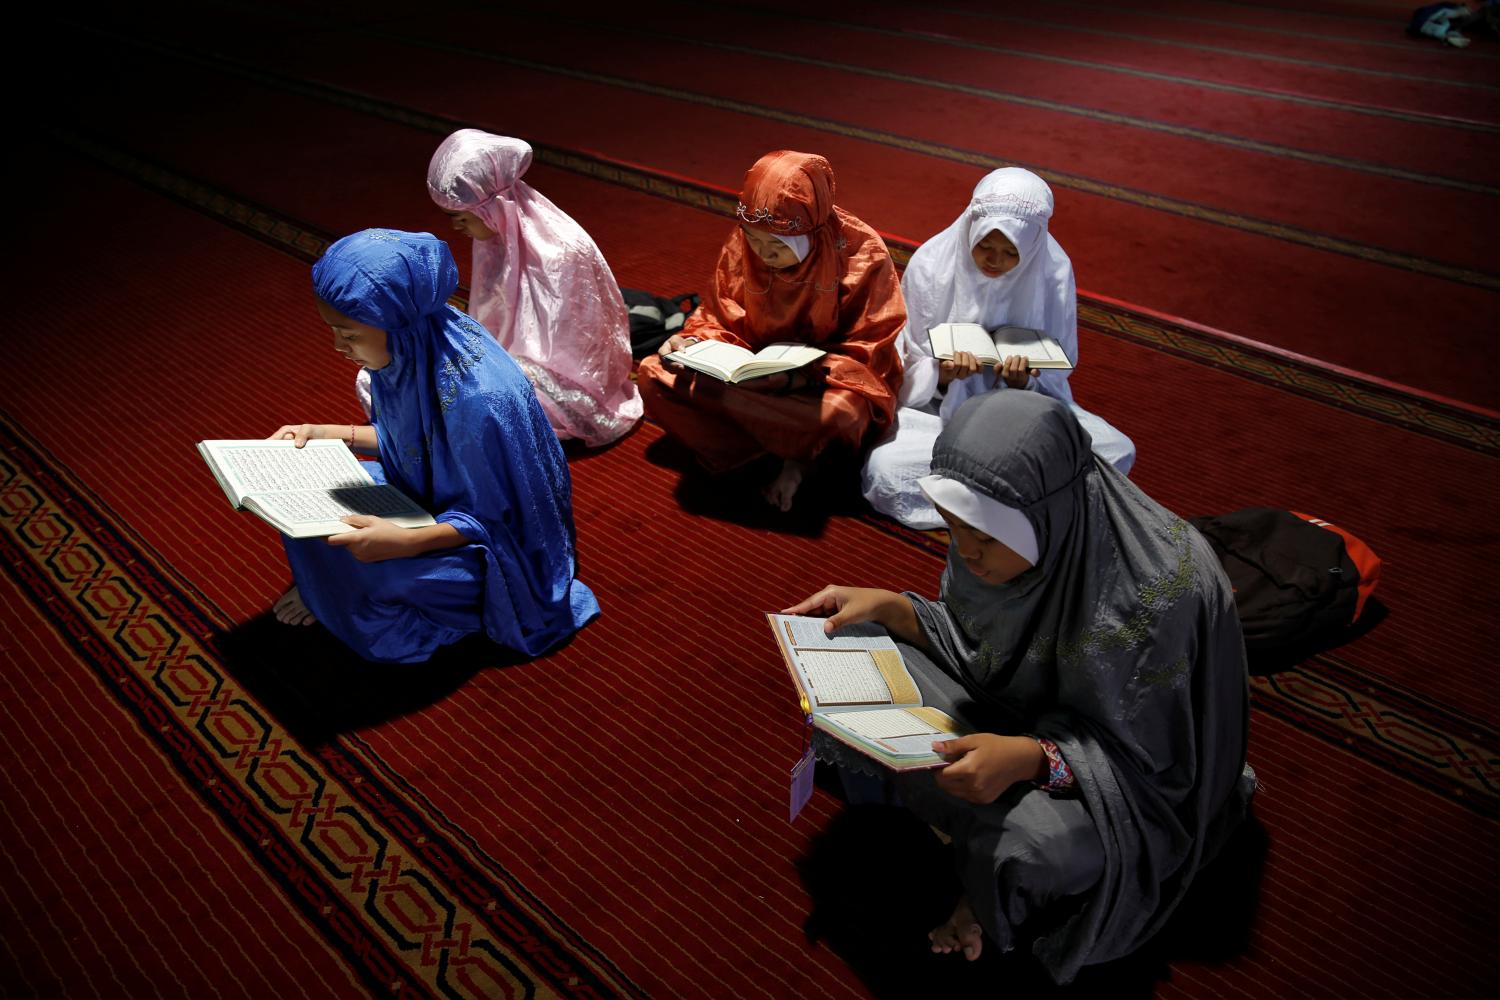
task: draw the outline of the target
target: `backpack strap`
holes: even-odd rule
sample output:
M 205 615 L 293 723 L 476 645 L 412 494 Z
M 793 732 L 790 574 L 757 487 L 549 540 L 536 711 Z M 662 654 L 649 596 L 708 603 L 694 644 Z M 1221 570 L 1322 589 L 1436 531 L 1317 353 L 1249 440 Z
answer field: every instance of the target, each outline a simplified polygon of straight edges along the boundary
M 1358 620 L 1367 600 L 1377 585 L 1380 573 L 1381 561 L 1369 546 L 1351 532 L 1325 520 L 1296 511 L 1290 511 L 1296 516 L 1310 523 L 1336 533 L 1343 538 L 1346 552 L 1358 572 L 1359 580 L 1355 611 L 1351 623 Z

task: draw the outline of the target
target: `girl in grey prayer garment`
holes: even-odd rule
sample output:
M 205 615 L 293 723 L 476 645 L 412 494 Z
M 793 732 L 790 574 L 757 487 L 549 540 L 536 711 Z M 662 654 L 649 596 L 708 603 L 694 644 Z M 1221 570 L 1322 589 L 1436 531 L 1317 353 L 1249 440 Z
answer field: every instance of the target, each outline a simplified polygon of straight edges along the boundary
M 1136 949 L 1160 928 L 1193 879 L 1245 814 L 1255 779 L 1247 765 L 1247 664 L 1230 586 L 1208 544 L 1185 522 L 1157 504 L 1091 450 L 1088 436 L 1064 404 L 1034 392 L 979 395 L 963 405 L 936 440 L 931 474 L 920 482 L 951 530 L 950 548 L 937 602 L 909 593 L 830 586 L 786 611 L 826 615 L 828 632 L 860 621 L 879 622 L 895 637 L 927 703 L 965 721 L 976 733 L 933 744 L 951 762 L 942 769 L 892 777 L 886 792 L 952 838 L 964 894 L 950 920 L 930 933 L 933 950 L 978 958 L 984 937 L 1004 951 L 1025 940 L 1055 980 L 1069 982 L 1083 966 L 1112 960 Z M 847 771 L 863 769 L 861 757 L 822 739 L 818 752 Z

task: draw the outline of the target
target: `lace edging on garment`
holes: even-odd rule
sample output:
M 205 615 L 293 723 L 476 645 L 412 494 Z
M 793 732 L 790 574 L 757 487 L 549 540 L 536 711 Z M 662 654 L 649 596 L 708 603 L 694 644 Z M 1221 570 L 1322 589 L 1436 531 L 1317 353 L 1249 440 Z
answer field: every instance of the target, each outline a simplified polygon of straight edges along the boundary
M 618 435 L 629 427 L 629 421 L 615 417 L 602 408 L 592 396 L 582 390 L 564 388 L 550 372 L 530 360 L 515 355 L 517 362 L 536 388 L 568 418 L 572 427 L 591 425 L 611 435 Z

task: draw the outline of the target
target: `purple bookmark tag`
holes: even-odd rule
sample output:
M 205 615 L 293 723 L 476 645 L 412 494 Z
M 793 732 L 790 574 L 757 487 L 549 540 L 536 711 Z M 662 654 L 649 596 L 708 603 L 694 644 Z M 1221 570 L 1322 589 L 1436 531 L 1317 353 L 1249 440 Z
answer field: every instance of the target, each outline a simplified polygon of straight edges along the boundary
M 790 809 L 789 822 L 794 822 L 811 797 L 814 789 L 814 770 L 815 754 L 810 746 L 791 770 L 790 793 Z
M 805 718 L 803 733 L 803 755 L 790 771 L 790 807 L 789 822 L 794 822 L 811 797 L 814 789 L 815 753 L 812 744 L 813 718 L 808 714 Z

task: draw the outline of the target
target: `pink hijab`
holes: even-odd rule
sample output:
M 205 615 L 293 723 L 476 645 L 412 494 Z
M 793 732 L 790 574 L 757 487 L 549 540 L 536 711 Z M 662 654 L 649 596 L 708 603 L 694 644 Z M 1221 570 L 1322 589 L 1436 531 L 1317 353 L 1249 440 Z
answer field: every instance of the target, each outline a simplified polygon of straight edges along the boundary
M 521 179 L 531 163 L 532 149 L 526 142 L 467 128 L 450 135 L 435 151 L 428 170 L 428 189 L 434 203 L 447 211 L 469 211 L 497 234 L 489 240 L 475 240 L 469 311 L 518 362 L 537 388 L 538 397 L 560 437 L 575 437 L 593 446 L 622 437 L 642 415 L 641 398 L 632 380 L 628 313 L 609 267 L 591 237 L 569 216 Z

